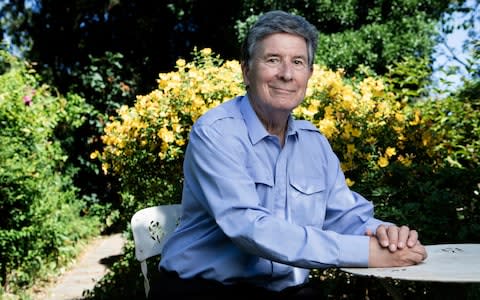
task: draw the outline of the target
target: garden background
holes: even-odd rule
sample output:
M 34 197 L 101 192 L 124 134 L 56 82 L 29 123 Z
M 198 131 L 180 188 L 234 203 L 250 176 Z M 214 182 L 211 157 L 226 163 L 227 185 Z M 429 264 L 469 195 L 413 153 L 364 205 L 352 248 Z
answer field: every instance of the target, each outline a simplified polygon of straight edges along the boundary
M 294 112 L 296 117 L 309 119 L 326 135 L 340 159 L 350 187 L 374 202 L 378 217 L 417 228 L 424 244 L 480 242 L 480 59 L 479 2 L 435 0 L 299 1 L 209 1 L 31 0 L 2 2 L 0 18 L 2 37 L 0 65 L 0 298 L 29 299 L 33 287 L 56 275 L 77 256 L 83 244 L 99 234 L 123 231 L 128 239 L 123 256 L 113 263 L 109 274 L 84 296 L 88 299 L 142 298 L 143 292 L 142 276 L 135 258 L 129 222 L 134 212 L 143 207 L 180 201 L 182 182 L 182 160 L 191 124 L 206 110 L 243 92 L 239 61 L 239 43 L 249 26 L 260 13 L 272 9 L 282 9 L 303 15 L 321 31 L 314 73 L 304 103 Z M 313 280 L 324 280 L 326 296 L 333 298 L 359 299 L 388 297 L 385 290 L 373 281 L 349 276 L 333 268 L 315 271 Z M 405 297 L 428 300 L 432 290 L 440 287 L 427 283 L 395 282 Z M 457 26 L 469 33 L 464 45 L 467 58 L 448 52 L 447 35 Z M 466 285 L 464 298 L 476 299 L 480 294 L 479 286 Z M 455 63 L 434 67 L 434 59 L 440 55 Z M 452 74 L 457 75 L 455 83 L 447 81 Z M 440 43 L 447 52 L 438 53 Z

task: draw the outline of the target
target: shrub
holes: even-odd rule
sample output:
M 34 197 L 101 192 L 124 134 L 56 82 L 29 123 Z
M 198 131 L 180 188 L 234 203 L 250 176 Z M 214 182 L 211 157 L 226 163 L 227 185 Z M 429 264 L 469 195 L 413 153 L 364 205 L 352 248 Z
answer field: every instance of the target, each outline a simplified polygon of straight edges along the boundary
M 240 67 L 236 61 L 225 62 L 211 54 L 210 48 L 196 52 L 196 60 L 188 63 L 181 59 L 177 61 L 177 72 L 161 73 L 158 82 L 159 88 L 144 96 L 138 96 L 135 105 L 131 107 L 123 106 L 118 110 L 118 117 L 112 117 L 107 125 L 102 139 L 105 146 L 102 152 L 91 153 L 93 158 L 100 157 L 103 163 L 103 170 L 108 173 L 112 173 L 120 178 L 123 205 L 128 216 L 141 207 L 165 203 L 180 202 L 183 155 L 192 123 L 204 112 L 242 91 Z
M 79 127 L 83 121 L 83 115 L 89 108 L 80 97 L 72 94 L 62 97 L 54 94 L 48 86 L 41 84 L 33 71 L 24 63 L 5 53 L 0 52 L 5 72 L 0 77 L 0 142 L 1 146 L 0 151 L 0 281 L 6 292 L 17 292 L 22 288 L 30 286 L 35 280 L 54 270 L 75 256 L 78 240 L 98 233 L 98 222 L 92 218 L 81 218 L 83 203 L 76 198 L 76 190 L 72 183 L 71 178 L 75 171 L 65 163 L 67 157 L 54 133 L 61 127 Z

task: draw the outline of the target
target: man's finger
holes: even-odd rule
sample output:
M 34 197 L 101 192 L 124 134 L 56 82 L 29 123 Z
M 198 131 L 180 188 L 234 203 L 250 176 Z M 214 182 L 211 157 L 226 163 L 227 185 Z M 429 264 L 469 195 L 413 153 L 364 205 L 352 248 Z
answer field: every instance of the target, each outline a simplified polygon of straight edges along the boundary
M 388 246 L 390 251 L 393 252 L 397 250 L 397 246 L 399 237 L 399 228 L 396 226 L 389 226 L 387 229 L 388 238 L 389 242 L 389 246 Z
M 389 245 L 389 240 L 386 227 L 383 225 L 379 225 L 376 231 L 376 236 L 378 240 L 383 247 L 388 247 Z
M 418 240 L 418 232 L 415 230 L 410 230 L 408 239 L 407 244 L 408 247 L 412 247 L 416 245 Z
M 403 249 L 407 243 L 409 241 L 407 241 L 410 237 L 410 228 L 404 225 L 400 227 L 398 235 L 398 241 L 397 246 L 399 249 Z M 416 243 L 412 244 L 415 245 L 415 244 Z

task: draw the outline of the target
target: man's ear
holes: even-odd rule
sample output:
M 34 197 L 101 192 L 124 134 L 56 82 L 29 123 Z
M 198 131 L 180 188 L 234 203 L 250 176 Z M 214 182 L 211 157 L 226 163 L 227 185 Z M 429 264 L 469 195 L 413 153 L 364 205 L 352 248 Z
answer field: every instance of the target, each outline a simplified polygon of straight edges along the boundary
M 308 69 L 310 69 L 310 73 L 308 77 L 311 78 L 312 74 L 313 76 L 314 69 L 314 65 L 313 65 Z
M 248 63 L 242 62 L 241 65 L 242 75 L 244 84 L 248 89 L 249 84 L 248 73 L 250 71 L 249 68 Z

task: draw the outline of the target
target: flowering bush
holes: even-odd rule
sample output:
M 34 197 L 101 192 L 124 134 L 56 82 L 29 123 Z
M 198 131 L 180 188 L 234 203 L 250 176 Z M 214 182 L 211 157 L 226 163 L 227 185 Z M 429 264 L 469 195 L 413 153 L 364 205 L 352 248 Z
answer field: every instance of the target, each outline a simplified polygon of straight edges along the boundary
M 420 145 L 410 146 L 417 141 L 412 140 L 412 132 L 418 131 L 421 124 L 420 112 L 398 101 L 394 93 L 387 91 L 382 80 L 368 76 L 356 82 L 350 82 L 344 78 L 342 70 L 333 71 L 317 67 L 311 79 L 306 99 L 294 112 L 297 117 L 311 120 L 329 140 L 341 161 L 342 168 L 347 176 L 347 182 L 351 187 L 357 180 L 361 180 L 369 172 L 385 168 L 393 163 L 409 166 L 412 162 Z M 421 147 L 429 147 L 429 142 L 425 138 Z
M 208 109 L 242 92 L 242 83 L 240 67 L 237 61 L 222 61 L 218 56 L 214 56 L 209 48 L 196 52 L 196 60 L 187 63 L 183 58 L 177 61 L 177 72 L 161 73 L 157 83 L 159 88 L 146 95 L 138 96 L 133 107 L 122 106 L 119 110 L 116 118 L 112 117 L 107 125 L 102 139 L 105 146 L 102 152 L 93 152 L 91 158 L 101 157 L 104 172 L 111 172 L 121 178 L 125 206 L 135 205 L 129 200 L 142 202 L 142 204 L 178 201 L 180 185 L 182 178 L 182 162 L 189 131 L 194 121 Z

